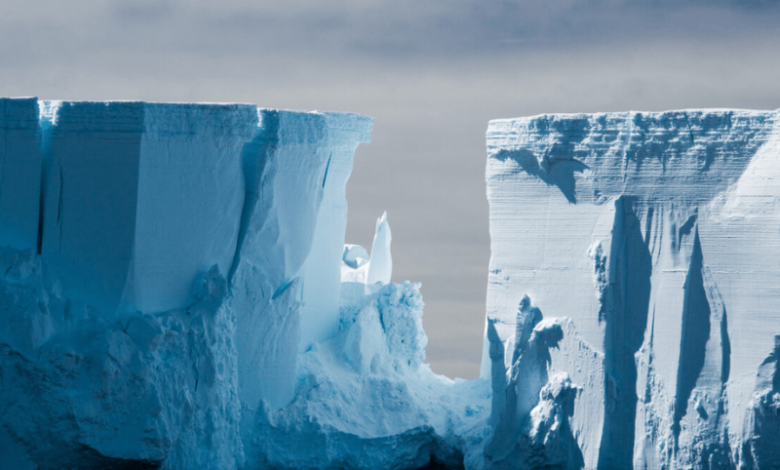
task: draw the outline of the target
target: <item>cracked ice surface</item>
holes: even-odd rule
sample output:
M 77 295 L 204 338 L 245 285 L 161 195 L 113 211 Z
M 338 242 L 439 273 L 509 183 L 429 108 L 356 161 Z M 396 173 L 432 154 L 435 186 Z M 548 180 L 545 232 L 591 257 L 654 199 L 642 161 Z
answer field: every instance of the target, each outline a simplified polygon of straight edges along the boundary
M 571 422 L 587 468 L 774 468 L 780 448 L 763 436 L 779 428 L 776 411 L 780 390 L 775 382 L 780 315 L 778 309 L 780 265 L 780 120 L 777 112 L 692 110 L 675 112 L 550 115 L 494 121 L 489 125 L 487 178 L 492 246 L 487 312 L 490 329 L 483 358 L 482 376 L 492 380 L 495 395 L 507 387 L 503 371 L 511 371 L 510 354 L 491 353 L 500 344 L 509 352 L 517 334 L 521 300 L 528 294 L 545 316 L 570 318 L 571 335 L 551 358 L 551 369 L 568 373 L 580 390 Z

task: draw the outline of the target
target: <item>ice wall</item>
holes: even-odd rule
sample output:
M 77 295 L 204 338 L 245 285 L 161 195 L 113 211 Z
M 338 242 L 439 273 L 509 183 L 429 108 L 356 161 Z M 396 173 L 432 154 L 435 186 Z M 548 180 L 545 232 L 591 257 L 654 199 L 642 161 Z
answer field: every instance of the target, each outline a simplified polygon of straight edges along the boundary
M 354 114 L 264 110 L 251 105 L 162 104 L 135 102 L 46 102 L 33 99 L 0 99 L 0 172 L 0 267 L 4 273 L 0 289 L 0 467 L 25 469 L 74 468 L 244 468 L 258 460 L 255 413 L 277 409 L 293 401 L 299 353 L 337 334 L 341 323 L 341 261 L 346 221 L 344 191 L 356 145 L 369 139 L 372 119 Z
M 357 144 L 368 141 L 372 119 L 354 114 L 268 110 L 249 105 L 57 102 L 3 98 L 0 109 L 0 467 L 28 470 L 71 468 L 220 469 L 412 469 L 435 465 L 473 470 L 513 468 L 610 469 L 706 468 L 759 470 L 775 468 L 780 449 L 780 342 L 777 280 L 780 269 L 780 120 L 777 112 L 709 111 L 541 116 L 490 123 L 487 174 L 492 246 L 482 377 L 471 382 L 434 375 L 426 363 L 419 284 L 392 282 L 391 232 L 386 213 L 379 218 L 371 251 L 344 243 L 346 216 L 345 186 Z
M 284 405 L 293 399 L 296 358 L 299 350 L 306 350 L 312 343 L 334 335 L 339 323 L 340 268 L 346 222 L 345 183 L 351 171 L 353 152 L 358 143 L 368 141 L 372 121 L 367 117 L 350 114 L 298 113 L 263 109 L 260 113 L 261 131 L 244 150 L 246 194 L 236 257 L 231 270 L 231 309 L 247 313 L 238 318 L 236 341 L 242 356 L 239 366 L 242 400 L 254 412 L 264 400 L 275 408 Z
M 257 110 L 251 105 L 170 105 L 133 102 L 64 102 L 44 103 L 54 125 L 45 130 L 50 147 L 45 156 L 41 254 L 63 284 L 64 294 L 70 299 L 88 302 L 110 317 L 121 311 L 163 311 L 184 306 L 189 299 L 191 283 L 196 274 L 216 264 L 223 274 L 229 270 L 234 256 L 244 198 L 241 150 L 257 133 Z
M 41 172 L 41 150 L 40 145 L 41 137 L 38 122 L 38 107 L 37 100 L 33 98 L 21 99 L 0 98 L 0 246 L 9 246 L 20 250 L 29 249 L 35 250 L 37 245 Z
M 524 298 L 529 297 L 546 318 L 569 317 L 563 342 L 551 355 L 551 372 L 565 372 L 580 389 L 570 421 L 586 468 L 772 468 L 767 455 L 777 455 L 778 446 L 755 437 L 777 426 L 769 403 L 778 399 L 777 386 L 755 377 L 776 372 L 774 359 L 780 314 L 775 306 L 780 295 L 777 280 L 780 273 L 780 215 L 778 201 L 780 194 L 780 120 L 777 112 L 694 110 L 662 113 L 614 113 L 587 115 L 548 115 L 491 122 L 488 131 L 487 179 L 492 246 L 487 303 L 488 328 L 481 375 L 493 383 L 493 415 L 504 420 L 519 409 L 495 398 L 524 380 L 511 374 L 518 358 L 511 353 L 534 326 L 521 324 Z

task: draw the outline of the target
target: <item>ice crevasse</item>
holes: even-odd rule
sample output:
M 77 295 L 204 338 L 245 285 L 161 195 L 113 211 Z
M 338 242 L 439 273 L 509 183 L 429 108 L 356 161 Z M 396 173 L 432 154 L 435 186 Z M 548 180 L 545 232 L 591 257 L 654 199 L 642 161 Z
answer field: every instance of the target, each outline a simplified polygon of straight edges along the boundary
M 344 191 L 358 143 L 368 142 L 373 120 L 357 114 L 283 111 L 238 104 L 169 104 L 134 102 L 55 102 L 24 98 L 0 100 L 0 379 L 0 468 L 299 469 L 533 468 L 590 469 L 772 469 L 780 456 L 780 335 L 777 309 L 779 264 L 780 130 L 776 112 L 710 111 L 537 116 L 489 123 L 487 175 L 492 247 L 481 378 L 468 381 L 437 376 L 426 363 L 419 284 L 392 282 L 391 232 L 386 213 L 378 220 L 372 249 L 344 244 L 347 208 Z

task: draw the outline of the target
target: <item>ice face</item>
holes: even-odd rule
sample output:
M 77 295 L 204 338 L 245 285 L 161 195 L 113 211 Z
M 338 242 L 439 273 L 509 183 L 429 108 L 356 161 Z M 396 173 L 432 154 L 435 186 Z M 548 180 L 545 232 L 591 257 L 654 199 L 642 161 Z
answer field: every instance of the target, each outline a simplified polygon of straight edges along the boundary
M 4 182 L 0 196 L 3 282 L 0 286 L 0 368 L 3 378 L 0 444 L 3 466 L 37 468 L 130 466 L 134 468 L 236 468 L 255 461 L 257 424 L 265 412 L 288 405 L 294 396 L 299 353 L 341 330 L 341 259 L 346 218 L 345 186 L 356 145 L 368 141 L 372 119 L 352 114 L 259 110 L 251 105 L 173 105 L 142 103 L 39 102 L 32 100 L 3 100 L 0 125 L 3 139 Z M 415 458 L 430 458 L 422 450 Z
M 246 194 L 236 257 L 231 273 L 232 290 L 228 300 L 233 310 L 247 313 L 238 317 L 236 343 L 241 356 L 238 367 L 242 400 L 252 412 L 260 409 L 263 401 L 275 408 L 289 403 L 293 398 L 295 383 L 295 367 L 298 351 L 305 351 L 312 343 L 335 333 L 339 323 L 340 269 L 346 220 L 345 184 L 351 170 L 353 153 L 357 144 L 368 140 L 372 122 L 368 117 L 350 114 L 302 113 L 262 109 L 259 134 L 244 150 Z
M 23 99 L 11 99 L 1 98 L 0 103 L 0 246 L 7 246 L 21 250 L 28 249 L 35 250 L 37 245 L 41 172 L 41 139 L 38 121 L 38 102 L 35 98 Z
M 183 307 L 189 301 L 191 281 L 196 274 L 216 264 L 223 273 L 228 271 L 233 259 L 243 203 L 242 148 L 255 136 L 257 116 L 255 107 L 247 105 L 164 105 L 144 103 L 65 103 L 57 103 L 56 124 L 46 130 L 51 145 L 45 166 L 42 254 L 63 284 L 65 295 L 74 300 L 89 302 L 110 318 L 118 311 L 162 311 Z
M 512 367 L 507 355 L 492 352 L 500 343 L 508 352 L 520 331 L 516 311 L 527 294 L 547 317 L 569 317 L 577 341 L 552 356 L 552 369 L 569 373 L 574 383 L 583 386 L 572 420 L 586 468 L 648 468 L 696 466 L 708 461 L 734 465 L 752 460 L 742 443 L 754 436 L 756 405 L 755 393 L 771 393 L 772 387 L 756 385 L 755 375 L 774 347 L 780 317 L 772 301 L 780 295 L 775 281 L 780 269 L 777 159 L 780 155 L 778 112 L 722 111 L 550 115 L 490 122 L 487 175 L 492 245 L 487 316 L 495 332 L 487 337 L 481 375 L 492 380 L 495 394 L 507 386 L 499 375 Z

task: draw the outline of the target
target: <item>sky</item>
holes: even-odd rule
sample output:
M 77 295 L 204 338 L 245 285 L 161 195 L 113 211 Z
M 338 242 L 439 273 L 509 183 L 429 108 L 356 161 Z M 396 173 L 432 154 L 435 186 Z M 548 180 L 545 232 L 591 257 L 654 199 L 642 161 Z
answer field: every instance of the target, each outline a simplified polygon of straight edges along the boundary
M 742 0 L 497 0 L 287 0 L 283 1 L 237 0 L 1 0 L 0 5 L 0 96 L 38 96 L 43 99 L 244 102 L 275 108 L 359 112 L 376 118 L 371 144 L 359 146 L 347 192 L 349 207 L 347 242 L 371 246 L 375 221 L 386 209 L 393 234 L 394 281 L 421 281 L 425 307 L 423 321 L 429 340 L 427 356 L 434 371 L 453 377 L 472 378 L 479 374 L 490 249 L 488 227 L 489 209 L 485 194 L 485 131 L 489 120 L 546 113 L 705 108 L 780 109 L 780 1 Z

